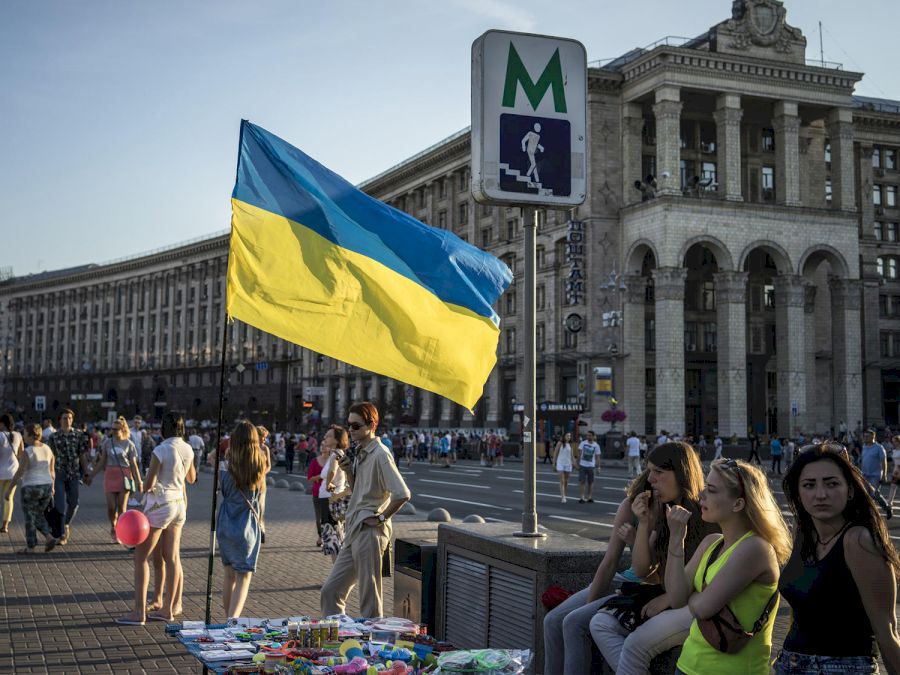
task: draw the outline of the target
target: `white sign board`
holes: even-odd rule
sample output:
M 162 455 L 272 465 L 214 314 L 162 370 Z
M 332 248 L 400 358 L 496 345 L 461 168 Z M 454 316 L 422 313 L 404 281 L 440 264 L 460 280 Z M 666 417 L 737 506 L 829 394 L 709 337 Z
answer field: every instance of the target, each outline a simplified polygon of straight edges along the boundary
M 472 192 L 477 202 L 489 204 L 534 204 L 552 207 L 575 206 L 584 202 L 586 193 L 586 104 L 587 82 L 586 52 L 582 44 L 574 40 L 503 31 L 490 30 L 476 40 L 472 48 Z
M 323 386 L 305 386 L 303 390 L 304 392 L 304 398 L 308 399 L 319 396 L 327 396 L 327 388 Z
M 44 412 L 46 409 L 46 397 L 43 395 L 36 395 L 34 402 L 34 407 L 35 411 L 40 412 Z

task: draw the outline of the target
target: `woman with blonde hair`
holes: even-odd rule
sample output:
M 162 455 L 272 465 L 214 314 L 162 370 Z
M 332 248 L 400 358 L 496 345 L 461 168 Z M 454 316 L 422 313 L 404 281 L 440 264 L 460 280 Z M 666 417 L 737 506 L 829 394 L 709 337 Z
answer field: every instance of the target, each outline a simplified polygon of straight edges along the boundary
M 223 589 L 223 605 L 228 618 L 241 616 L 248 592 L 252 574 L 255 570 L 261 544 L 262 532 L 260 509 L 260 499 L 267 469 L 266 457 L 261 447 L 257 429 L 249 420 L 242 420 L 235 428 L 230 438 L 228 470 L 220 473 L 220 487 L 222 498 L 218 511 L 216 533 L 225 574 Z
M 104 439 L 101 445 L 101 456 L 93 471 L 85 477 L 84 483 L 89 486 L 98 472 L 104 471 L 104 489 L 107 505 L 107 515 L 111 525 L 110 537 L 113 543 L 119 543 L 115 530 L 118 519 L 125 511 L 129 493 L 133 491 L 142 492 L 143 486 L 140 469 L 138 462 L 139 452 L 130 438 L 131 432 L 125 417 L 119 416 L 113 425 L 111 437 Z
M 760 469 L 741 460 L 719 459 L 712 462 L 705 488 L 700 496 L 701 516 L 705 522 L 718 525 L 723 533 L 706 536 L 686 564 L 685 541 L 690 512 L 678 505 L 666 508 L 670 534 L 667 550 L 666 589 L 672 607 L 688 607 L 694 618 L 677 664 L 677 672 L 692 675 L 724 673 L 768 674 L 774 621 L 777 608 L 779 571 L 790 555 L 791 541 L 788 529 L 765 475 Z

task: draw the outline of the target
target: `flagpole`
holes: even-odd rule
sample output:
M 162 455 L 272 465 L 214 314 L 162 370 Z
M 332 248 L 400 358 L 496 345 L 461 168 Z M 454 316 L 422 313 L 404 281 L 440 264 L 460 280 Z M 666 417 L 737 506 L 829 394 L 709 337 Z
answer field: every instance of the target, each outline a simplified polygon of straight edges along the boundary
M 216 524 L 219 475 L 221 457 L 220 446 L 224 421 L 224 407 L 226 376 L 226 362 L 228 325 L 227 284 L 227 270 L 226 272 L 225 294 L 226 298 L 223 315 L 223 325 L 221 343 L 219 406 L 214 449 L 214 458 L 213 492 L 211 501 L 210 532 L 207 577 L 205 615 L 205 622 L 208 626 L 211 622 L 212 582 L 216 541 Z M 239 168 L 244 129 L 247 121 L 242 119 L 240 128 L 237 173 Z M 233 233 L 233 224 L 229 238 L 229 255 L 226 259 L 226 271 L 230 260 L 230 244 Z M 204 665 L 204 672 L 208 671 Z
M 221 346 L 219 407 L 214 448 L 214 460 L 213 491 L 211 505 L 209 550 L 207 576 L 205 616 L 205 624 L 211 624 L 212 582 L 216 541 L 217 496 L 221 455 L 220 447 L 222 435 L 222 429 L 224 422 L 224 406 L 226 374 L 226 365 L 228 318 L 227 309 L 223 316 L 223 326 Z

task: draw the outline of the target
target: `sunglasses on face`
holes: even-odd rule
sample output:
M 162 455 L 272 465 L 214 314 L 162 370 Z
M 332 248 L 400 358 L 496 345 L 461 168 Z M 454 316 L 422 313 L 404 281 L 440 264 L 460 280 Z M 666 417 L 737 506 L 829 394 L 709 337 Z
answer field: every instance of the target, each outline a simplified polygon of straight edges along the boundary
M 357 431 L 367 426 L 363 423 L 355 422 L 348 422 L 347 425 L 351 430 L 356 431 Z
M 734 471 L 737 476 L 743 494 L 745 490 L 744 482 L 740 468 L 736 460 L 732 458 L 722 458 L 721 462 L 723 463 L 720 465 L 729 470 Z

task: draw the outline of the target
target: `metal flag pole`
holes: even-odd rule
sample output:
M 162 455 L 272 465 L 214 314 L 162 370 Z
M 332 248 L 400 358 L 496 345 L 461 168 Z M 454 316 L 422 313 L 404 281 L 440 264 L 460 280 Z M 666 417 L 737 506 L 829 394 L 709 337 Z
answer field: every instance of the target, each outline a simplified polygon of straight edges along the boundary
M 528 537 L 545 537 L 538 530 L 536 507 L 536 414 L 535 295 L 536 267 L 536 237 L 538 210 L 533 207 L 523 207 L 524 245 L 524 291 L 523 295 L 524 365 L 523 372 L 524 408 L 522 414 L 522 431 L 524 452 L 523 463 L 523 488 L 524 502 L 522 518 L 522 531 L 515 536 Z

